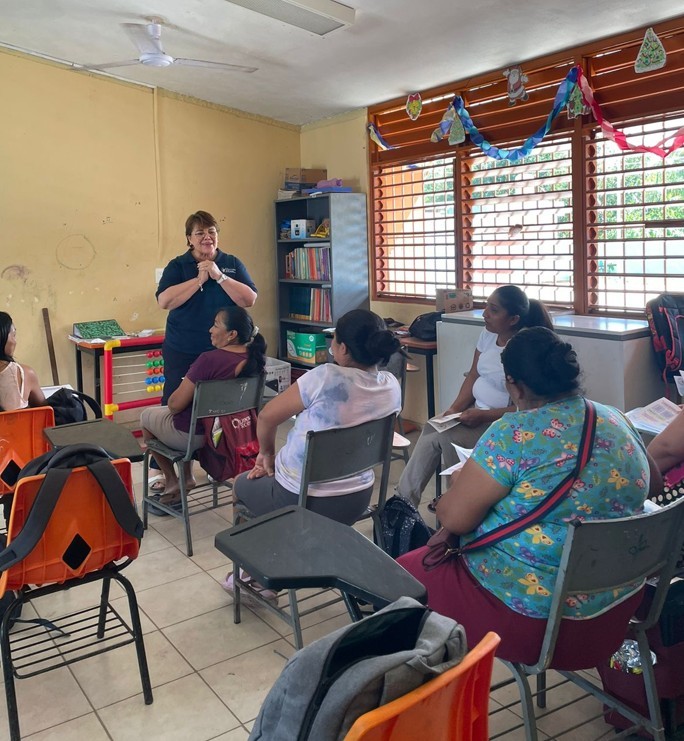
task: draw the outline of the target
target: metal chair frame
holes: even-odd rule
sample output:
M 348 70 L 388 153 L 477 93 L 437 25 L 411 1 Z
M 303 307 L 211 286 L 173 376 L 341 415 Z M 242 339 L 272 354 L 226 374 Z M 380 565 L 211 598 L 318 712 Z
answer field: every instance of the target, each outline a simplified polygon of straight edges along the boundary
M 143 462 L 143 526 L 147 529 L 150 506 L 183 521 L 186 538 L 186 552 L 189 557 L 193 555 L 190 516 L 233 503 L 232 483 L 211 481 L 192 490 L 190 496 L 186 489 L 182 465 L 193 460 L 195 453 L 192 449 L 190 437 L 186 450 L 173 449 L 156 440 L 148 440 Z M 208 417 L 218 417 L 252 409 L 259 410 L 262 404 L 265 375 L 222 380 L 201 381 L 196 384 L 193 400 L 190 430 L 194 430 L 198 420 Z M 152 452 L 156 452 L 170 460 L 177 468 L 180 488 L 181 510 L 162 504 L 153 496 L 149 495 L 149 465 Z M 193 500 L 190 508 L 189 496 Z
M 637 641 L 641 657 L 649 712 L 648 718 L 640 714 L 577 671 L 555 670 L 562 676 L 622 715 L 635 725 L 623 732 L 621 736 L 644 728 L 657 741 L 665 741 L 665 734 L 651 654 L 646 632 L 657 623 L 684 543 L 684 498 L 655 512 L 612 520 L 574 521 L 569 524 L 553 595 L 551 609 L 538 661 L 533 666 L 503 661 L 513 674 L 513 679 L 498 683 L 494 690 L 516 681 L 520 693 L 526 740 L 537 741 L 538 737 L 531 692 L 528 681 L 529 675 L 537 675 L 538 707 L 545 707 L 545 671 L 553 666 L 553 656 L 566 598 L 573 595 L 607 591 L 648 579 L 658 578 L 652 601 L 644 618 L 633 617 L 624 627 L 626 636 L 628 629 Z M 597 653 L 596 662 L 610 658 Z M 515 729 L 507 729 L 501 736 Z
M 381 419 L 369 421 L 353 427 L 308 432 L 298 505 L 306 509 L 309 484 L 323 483 L 346 478 L 370 469 L 377 465 L 383 465 L 379 489 L 378 508 L 384 507 L 389 479 L 393 433 L 396 414 Z M 280 608 L 261 596 L 258 590 L 240 577 L 240 563 L 234 560 L 233 567 L 234 595 L 234 623 L 240 623 L 241 590 L 245 590 L 251 597 L 291 625 L 294 633 L 295 644 L 298 649 L 302 647 L 301 618 L 318 610 L 343 600 L 353 621 L 359 620 L 362 616 L 355 599 L 342 590 L 341 596 L 335 591 L 335 597 L 313 607 L 301 611 L 295 588 L 288 588 L 288 607 Z M 301 599 L 302 603 L 334 590 L 330 588 L 324 588 Z M 361 519 L 371 514 L 369 509 Z

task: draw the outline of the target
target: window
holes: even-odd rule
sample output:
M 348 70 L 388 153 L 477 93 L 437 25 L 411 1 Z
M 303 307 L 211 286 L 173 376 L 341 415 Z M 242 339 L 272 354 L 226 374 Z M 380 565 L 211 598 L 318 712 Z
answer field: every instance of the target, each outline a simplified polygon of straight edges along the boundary
M 393 148 L 383 152 L 371 145 L 371 216 L 373 223 L 374 297 L 387 300 L 432 301 L 437 287 L 470 287 L 476 300 L 484 300 L 495 286 L 512 282 L 549 304 L 570 307 L 579 313 L 642 314 L 646 301 L 662 292 L 684 292 L 684 147 L 663 159 L 656 155 L 622 151 L 606 137 L 591 116 L 571 120 L 563 113 L 555 120 L 552 132 L 529 156 L 515 163 L 488 158 L 468 140 L 458 146 L 430 142 L 430 133 L 437 127 L 449 102 L 458 91 L 480 131 L 497 146 L 516 147 L 545 121 L 558 85 L 574 64 L 581 63 L 605 115 L 632 143 L 659 144 L 684 126 L 683 84 L 684 58 L 674 52 L 684 45 L 684 17 L 653 27 L 670 53 L 665 69 L 637 76 L 632 69 L 645 29 L 523 65 L 530 100 L 509 107 L 505 80 L 499 71 L 469 81 L 467 89 L 455 82 L 423 93 L 423 111 L 415 123 L 406 117 L 403 98 L 369 108 L 369 118 Z

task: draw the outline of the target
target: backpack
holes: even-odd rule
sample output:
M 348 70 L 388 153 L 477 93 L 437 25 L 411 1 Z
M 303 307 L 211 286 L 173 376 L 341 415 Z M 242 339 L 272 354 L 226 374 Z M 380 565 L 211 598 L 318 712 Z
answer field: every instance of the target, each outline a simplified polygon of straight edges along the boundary
M 409 334 L 419 340 L 436 342 L 437 333 L 436 324 L 441 320 L 443 312 L 438 311 L 418 315 L 413 321 L 409 327 Z
M 395 495 L 389 499 L 381 510 L 373 512 L 374 530 L 374 542 L 386 552 L 395 559 L 408 552 L 426 545 L 430 537 L 434 532 L 424 521 L 416 508 L 407 500 Z
M 205 442 L 197 453 L 201 467 L 215 480 L 221 482 L 231 479 L 243 472 L 251 470 L 255 464 L 259 449 L 256 433 L 257 415 L 255 409 L 251 409 L 214 418 L 209 417 L 201 420 L 204 428 Z
M 662 294 L 646 304 L 646 315 L 651 332 L 653 345 L 658 363 L 665 381 L 671 380 L 683 366 L 681 334 L 684 329 L 684 294 Z
M 453 620 L 433 612 L 412 598 L 403 597 L 373 615 L 337 630 L 298 651 L 290 658 L 264 701 L 248 741 L 334 741 L 343 739 L 358 717 L 409 692 L 433 677 L 460 663 L 466 652 L 466 640 L 463 628 Z
M 84 401 L 92 410 L 97 418 L 102 418 L 102 411 L 98 403 L 91 397 L 83 393 L 68 388 L 62 387 L 46 399 L 45 405 L 52 407 L 54 412 L 56 426 L 85 421 L 87 417 L 86 407 Z
M 138 515 L 123 482 L 110 461 L 115 458 L 101 447 L 87 443 L 79 443 L 56 448 L 35 458 L 24 466 L 17 477 L 17 482 L 26 477 L 45 474 L 30 511 L 20 532 L 0 554 L 0 572 L 24 559 L 35 547 L 41 538 L 65 484 L 73 468 L 85 466 L 99 483 L 105 498 L 117 522 L 126 533 L 139 540 L 143 537 L 143 524 Z

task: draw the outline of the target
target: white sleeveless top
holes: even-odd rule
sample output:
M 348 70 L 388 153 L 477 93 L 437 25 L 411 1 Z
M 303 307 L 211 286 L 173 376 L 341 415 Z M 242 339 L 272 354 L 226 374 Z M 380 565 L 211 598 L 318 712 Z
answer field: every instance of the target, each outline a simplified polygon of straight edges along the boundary
M 25 398 L 25 386 L 24 371 L 22 366 L 12 360 L 0 373 L 0 406 L 3 411 L 12 411 L 18 409 L 22 409 L 28 407 L 28 398 Z

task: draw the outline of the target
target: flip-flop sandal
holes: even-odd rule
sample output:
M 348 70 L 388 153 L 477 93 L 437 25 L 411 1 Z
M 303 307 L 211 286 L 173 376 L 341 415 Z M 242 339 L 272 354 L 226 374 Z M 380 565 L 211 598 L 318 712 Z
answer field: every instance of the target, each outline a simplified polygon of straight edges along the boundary
M 148 505 L 150 513 L 156 516 L 160 517 L 164 517 L 171 516 L 170 513 L 156 506 L 154 502 L 150 502 Z M 178 502 L 167 506 L 178 512 L 182 512 L 182 502 Z
M 163 476 L 158 476 L 151 480 L 148 485 L 148 491 L 157 494 L 163 494 L 165 490 L 165 480 Z
M 259 584 L 250 576 L 241 570 L 240 578 L 253 590 L 266 600 L 277 605 L 279 595 L 276 591 L 266 588 Z M 221 587 L 230 594 L 234 594 L 234 588 L 233 573 L 230 571 L 226 578 L 220 582 Z M 252 596 L 246 589 L 243 593 L 247 600 Z
M 440 499 L 436 497 L 427 505 L 427 509 L 431 512 L 436 513 L 436 509 L 437 503 Z

